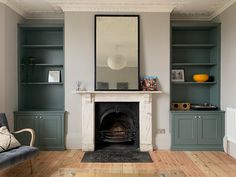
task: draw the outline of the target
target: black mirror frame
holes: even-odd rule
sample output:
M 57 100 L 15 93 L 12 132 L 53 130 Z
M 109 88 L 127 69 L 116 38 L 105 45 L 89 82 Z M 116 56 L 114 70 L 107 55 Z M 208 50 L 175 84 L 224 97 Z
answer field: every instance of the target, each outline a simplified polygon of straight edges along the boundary
M 140 19 L 139 15 L 118 15 L 102 14 L 98 14 L 94 16 L 94 27 L 95 25 L 94 32 L 94 90 L 97 91 L 139 91 L 140 89 Z M 96 84 L 97 86 L 96 75 L 96 64 L 97 66 L 96 57 L 96 39 L 97 41 L 96 36 L 97 38 L 96 30 L 97 26 L 96 21 L 97 23 L 96 18 L 99 17 L 104 17 L 102 16 L 107 17 L 137 17 L 137 22 L 138 30 L 137 28 L 138 34 L 138 50 L 137 48 L 138 56 L 138 71 L 137 75 L 138 79 L 138 88 L 136 89 L 128 89 L 124 90 L 118 89 L 97 89 Z

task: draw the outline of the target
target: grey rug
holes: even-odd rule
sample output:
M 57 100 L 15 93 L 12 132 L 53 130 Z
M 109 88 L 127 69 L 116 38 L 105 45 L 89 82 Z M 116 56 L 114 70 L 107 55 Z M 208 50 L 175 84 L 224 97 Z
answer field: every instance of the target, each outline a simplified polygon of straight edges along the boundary
M 85 153 L 81 161 L 82 163 L 93 162 L 115 163 L 151 163 L 153 162 L 148 152 L 130 151 L 118 151 L 111 150 L 96 150 L 98 151 L 90 152 L 85 152 Z

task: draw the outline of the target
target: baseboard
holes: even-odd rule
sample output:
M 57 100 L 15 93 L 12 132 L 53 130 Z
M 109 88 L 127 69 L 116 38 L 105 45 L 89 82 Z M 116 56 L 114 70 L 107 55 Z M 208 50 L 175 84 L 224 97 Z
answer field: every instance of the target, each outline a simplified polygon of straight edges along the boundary
M 231 156 L 232 157 L 236 159 L 236 143 L 234 142 L 229 141 L 226 136 L 225 138 L 224 136 L 224 141 L 223 139 L 224 144 L 224 148 L 225 152 Z

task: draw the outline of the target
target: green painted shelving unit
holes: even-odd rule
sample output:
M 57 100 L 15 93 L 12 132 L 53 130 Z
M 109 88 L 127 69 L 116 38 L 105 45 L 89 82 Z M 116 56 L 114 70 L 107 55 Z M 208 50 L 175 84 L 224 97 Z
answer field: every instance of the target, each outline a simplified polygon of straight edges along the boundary
M 18 30 L 18 70 L 19 104 L 19 109 L 15 113 L 15 130 L 29 127 L 34 129 L 36 133 L 36 144 L 40 149 L 59 150 L 65 149 L 64 140 L 64 116 L 65 112 L 64 107 L 64 29 L 63 25 L 19 25 Z M 49 71 L 60 71 L 60 82 L 48 82 L 48 75 Z M 23 143 L 27 143 L 28 139 L 27 134 L 19 137 Z
M 171 96 L 170 103 L 180 103 L 187 102 L 191 104 L 202 104 L 207 103 L 212 105 L 216 105 L 219 109 L 214 111 L 201 111 L 191 110 L 185 111 L 171 110 L 171 128 L 172 142 L 171 146 L 172 150 L 223 150 L 224 120 L 224 112 L 220 110 L 220 24 L 216 23 L 196 23 L 187 22 L 185 23 L 177 22 L 171 24 L 171 69 L 184 69 L 185 75 L 185 82 L 173 82 L 171 79 Z M 209 82 L 200 83 L 194 82 L 192 78 L 194 74 L 202 74 L 200 73 L 208 74 L 210 78 Z

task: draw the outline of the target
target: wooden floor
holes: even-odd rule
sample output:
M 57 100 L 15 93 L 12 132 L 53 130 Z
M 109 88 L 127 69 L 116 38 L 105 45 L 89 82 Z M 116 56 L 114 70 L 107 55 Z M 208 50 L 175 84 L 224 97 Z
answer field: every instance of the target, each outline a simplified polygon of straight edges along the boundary
M 105 169 L 122 169 L 123 171 L 128 170 L 136 169 L 141 170 L 181 170 L 189 177 L 236 177 L 236 160 L 232 158 L 223 152 L 208 151 L 208 152 L 203 151 L 197 152 L 167 151 L 155 151 L 150 153 L 154 163 L 80 163 L 81 159 L 83 155 L 83 152 L 79 150 L 68 150 L 63 152 L 48 151 L 40 152 L 40 155 L 33 160 L 34 174 L 30 175 L 29 163 L 25 162 L 10 168 L 4 170 L 0 172 L 0 177 L 50 177 L 54 173 L 60 168 L 69 168 L 92 169 L 96 169 L 100 170 Z

